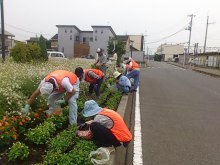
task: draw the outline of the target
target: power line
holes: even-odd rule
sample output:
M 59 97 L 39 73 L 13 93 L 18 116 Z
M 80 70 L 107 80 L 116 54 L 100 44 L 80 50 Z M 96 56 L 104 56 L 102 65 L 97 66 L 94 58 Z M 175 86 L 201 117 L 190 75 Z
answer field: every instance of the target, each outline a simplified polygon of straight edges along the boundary
M 159 32 L 148 35 L 149 36 L 151 37 L 152 36 L 158 35 L 172 28 L 177 26 L 178 25 L 173 25 L 169 27 L 168 27 L 163 30 L 162 30 Z M 183 20 L 181 20 L 178 24 L 179 26 L 179 23 L 183 22 Z M 185 19 L 184 18 L 184 20 L 185 20 Z M 186 26 L 186 25 L 185 24 L 185 26 Z
M 37 35 L 41 35 L 52 36 L 52 34 L 46 34 L 45 32 L 45 34 L 31 31 L 23 29 L 23 28 L 18 27 L 8 24 L 5 23 L 6 26 L 7 24 L 7 26 L 21 31 L 33 34 Z
M 146 43 L 147 44 L 157 43 L 162 41 L 163 40 L 167 39 L 183 31 L 184 29 L 185 31 L 185 27 L 183 28 L 182 28 L 176 32 L 168 36 L 162 38 L 156 41 L 154 41 Z

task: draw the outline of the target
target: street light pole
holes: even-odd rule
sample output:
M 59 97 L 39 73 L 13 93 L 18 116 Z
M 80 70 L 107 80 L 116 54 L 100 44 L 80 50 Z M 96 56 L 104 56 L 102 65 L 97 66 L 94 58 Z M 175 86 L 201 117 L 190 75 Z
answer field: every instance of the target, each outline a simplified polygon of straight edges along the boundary
M 4 13 L 3 0 L 1 0 L 0 5 L 1 3 L 1 34 L 2 46 L 1 50 L 2 48 L 1 52 L 2 50 L 2 62 L 6 61 L 5 60 L 5 37 L 4 22 Z
M 131 57 L 132 59 L 132 55 L 133 43 L 134 41 L 130 40 L 130 47 Z
M 184 56 L 183 63 L 183 67 L 185 67 L 186 56 L 187 48 L 184 48 Z

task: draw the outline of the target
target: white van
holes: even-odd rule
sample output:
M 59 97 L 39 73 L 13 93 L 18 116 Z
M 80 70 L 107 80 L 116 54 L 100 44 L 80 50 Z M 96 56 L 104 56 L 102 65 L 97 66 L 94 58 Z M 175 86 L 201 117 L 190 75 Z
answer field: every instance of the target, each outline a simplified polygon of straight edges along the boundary
M 48 58 L 49 59 L 67 59 L 64 54 L 65 53 L 60 52 L 48 51 L 47 50 Z

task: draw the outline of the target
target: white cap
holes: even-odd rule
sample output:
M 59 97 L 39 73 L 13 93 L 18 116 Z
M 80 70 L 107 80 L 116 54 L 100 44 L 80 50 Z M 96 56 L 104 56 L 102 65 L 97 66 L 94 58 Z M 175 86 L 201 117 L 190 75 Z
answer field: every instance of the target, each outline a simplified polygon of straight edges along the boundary
M 99 53 L 102 51 L 101 48 L 97 48 L 96 52 Z
M 40 88 L 40 92 L 43 97 L 48 98 L 51 93 L 52 93 L 53 89 L 53 84 L 49 82 L 43 82 Z
M 124 62 L 125 64 L 131 61 L 132 58 L 130 57 L 125 57 Z

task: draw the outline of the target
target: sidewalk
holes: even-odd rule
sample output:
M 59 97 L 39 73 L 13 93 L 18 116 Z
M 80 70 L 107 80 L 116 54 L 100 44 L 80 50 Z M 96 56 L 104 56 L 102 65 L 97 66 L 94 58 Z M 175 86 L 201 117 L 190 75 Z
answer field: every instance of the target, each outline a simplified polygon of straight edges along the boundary
M 168 62 L 168 64 L 174 65 L 177 66 L 187 69 L 188 69 L 202 73 L 207 74 L 211 76 L 218 77 L 220 77 L 220 69 L 210 68 L 206 68 L 195 66 L 186 65 L 183 67 L 183 65 L 179 63 L 172 62 Z

